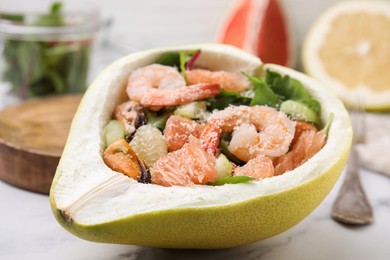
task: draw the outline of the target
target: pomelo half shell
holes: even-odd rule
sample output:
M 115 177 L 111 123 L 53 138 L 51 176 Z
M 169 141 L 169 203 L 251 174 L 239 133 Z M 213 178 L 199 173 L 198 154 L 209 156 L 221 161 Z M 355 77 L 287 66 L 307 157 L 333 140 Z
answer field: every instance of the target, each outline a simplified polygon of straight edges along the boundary
M 88 89 L 82 100 L 72 124 L 70 133 L 51 188 L 50 199 L 54 214 L 60 224 L 67 230 L 80 237 L 91 241 L 151 246 L 169 248 L 224 248 L 240 246 L 276 235 L 296 225 L 316 208 L 332 188 L 344 166 L 349 152 L 352 134 L 348 114 L 341 102 L 313 79 L 291 69 L 271 64 L 263 66 L 258 58 L 234 47 L 218 44 L 203 44 L 159 49 L 155 49 L 132 54 L 119 60 L 104 70 Z M 163 53 L 167 51 L 202 49 L 202 54 L 196 64 L 213 70 L 242 71 L 254 74 L 270 69 L 299 80 L 322 105 L 322 121 L 326 121 L 330 113 L 334 112 L 334 118 L 326 144 L 323 149 L 303 165 L 282 175 L 246 184 L 230 184 L 219 186 L 196 185 L 192 187 L 164 187 L 152 184 L 142 184 L 109 169 L 102 160 L 103 144 L 102 135 L 103 127 L 109 120 L 116 105 L 126 99 L 125 88 L 128 76 L 137 68 L 152 63 Z

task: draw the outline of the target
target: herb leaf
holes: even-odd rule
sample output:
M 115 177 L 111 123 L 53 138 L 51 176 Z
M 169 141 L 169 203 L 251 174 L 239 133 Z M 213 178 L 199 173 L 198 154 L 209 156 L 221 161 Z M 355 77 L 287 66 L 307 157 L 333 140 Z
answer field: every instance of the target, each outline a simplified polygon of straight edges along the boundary
M 155 62 L 158 64 L 164 65 L 166 66 L 179 67 L 180 65 L 180 56 L 178 52 L 166 52 Z
M 254 180 L 256 179 L 248 176 L 226 176 L 228 177 L 223 177 L 216 180 L 212 185 L 216 186 L 220 186 L 226 184 L 231 184 L 246 183 Z
M 219 94 L 213 97 L 208 99 L 207 106 L 208 111 L 212 111 L 215 109 L 222 110 L 229 106 L 230 105 L 249 105 L 251 101 L 251 98 L 246 97 L 242 96 L 238 93 L 233 91 L 228 91 L 221 89 Z
M 168 109 L 163 112 L 153 112 L 149 110 L 145 110 L 145 112 L 147 116 L 148 124 L 150 124 L 160 129 L 160 130 L 164 130 L 165 128 L 166 123 L 170 115 L 172 115 L 172 110 L 170 109 Z
M 306 105 L 313 110 L 318 114 L 320 113 L 320 105 L 318 101 L 311 97 L 309 93 L 300 82 L 294 79 L 291 79 L 288 75 L 282 76 L 278 73 L 267 70 L 266 73 L 265 80 L 267 84 L 279 97 L 282 101 L 289 100 L 293 100 L 298 101 Z
M 228 146 L 231 139 L 232 135 L 231 133 L 226 132 L 224 133 L 223 133 L 221 138 L 220 141 L 219 148 L 222 154 L 224 154 L 228 160 L 236 164 L 237 165 L 243 165 L 246 163 L 242 161 L 229 151 Z
M 279 98 L 273 91 L 262 79 L 258 78 L 255 77 L 243 72 L 243 73 L 251 82 L 254 88 L 254 96 L 249 105 L 251 106 L 258 105 L 264 105 L 272 107 L 277 108 L 280 106 L 281 102 Z
M 162 55 L 155 63 L 167 66 L 177 67 L 184 77 L 185 75 L 185 71 L 192 68 L 193 64 L 200 54 L 200 50 L 192 50 L 190 51 L 172 52 L 167 52 Z

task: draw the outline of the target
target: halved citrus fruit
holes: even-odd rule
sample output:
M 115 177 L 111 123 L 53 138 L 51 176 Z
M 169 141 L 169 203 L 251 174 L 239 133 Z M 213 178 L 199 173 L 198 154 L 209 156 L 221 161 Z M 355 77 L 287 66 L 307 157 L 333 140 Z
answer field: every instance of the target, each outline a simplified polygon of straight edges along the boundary
M 289 32 L 289 27 L 282 6 L 278 0 L 240 0 L 234 2 L 222 24 L 218 36 L 217 41 L 221 43 L 229 44 L 240 48 L 259 57 L 264 63 L 273 63 L 292 67 L 294 64 L 294 59 L 293 50 L 291 42 L 291 36 Z
M 261 63 L 259 58 L 232 46 L 217 44 L 203 44 L 150 50 L 132 54 L 119 60 L 110 66 L 93 82 L 84 96 L 73 121 L 70 133 L 53 182 L 50 194 L 51 205 L 55 216 L 60 224 L 69 231 L 80 237 L 91 241 L 173 248 L 221 248 L 234 247 L 250 243 L 276 235 L 296 225 L 315 209 L 332 188 L 344 166 L 347 159 L 352 137 L 348 114 L 343 105 L 339 100 L 316 81 L 303 74 L 282 66 Z M 112 170 L 103 163 L 102 156 L 103 146 L 102 129 L 108 122 L 116 106 L 122 102 L 128 77 L 137 68 L 153 63 L 164 53 L 171 51 L 193 50 L 202 49 L 202 55 L 196 62 L 197 66 L 215 70 L 224 70 L 234 72 L 243 71 L 251 75 L 262 73 L 269 69 L 297 80 L 321 103 L 322 111 L 321 122 L 326 122 L 330 113 L 335 115 L 324 147 L 304 164 L 282 175 L 248 183 L 226 184 L 220 186 L 196 185 L 189 187 L 173 186 L 169 187 L 153 184 L 143 184 Z M 190 178 L 201 176 L 193 174 Z
M 390 31 L 386 28 L 390 28 L 390 1 L 367 1 L 344 1 L 333 6 L 325 12 L 315 21 L 305 39 L 303 47 L 303 62 L 304 70 L 311 76 L 317 79 L 336 92 L 347 105 L 356 105 L 361 102 L 367 110 L 390 110 L 390 75 L 388 71 L 390 64 Z

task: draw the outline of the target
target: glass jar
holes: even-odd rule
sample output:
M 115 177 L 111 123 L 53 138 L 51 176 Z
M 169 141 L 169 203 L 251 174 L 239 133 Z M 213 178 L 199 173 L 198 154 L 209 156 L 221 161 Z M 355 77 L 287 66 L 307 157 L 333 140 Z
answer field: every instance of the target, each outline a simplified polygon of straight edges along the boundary
M 42 1 L 22 1 L 0 1 L 0 45 L 1 56 L 0 65 L 0 93 L 8 92 L 20 100 L 36 97 L 73 93 L 78 93 L 86 91 L 91 51 L 96 34 L 100 27 L 101 23 L 98 10 L 85 2 L 56 2 L 52 3 L 45 1 L 46 6 L 37 6 Z M 20 11 L 23 6 L 25 10 Z

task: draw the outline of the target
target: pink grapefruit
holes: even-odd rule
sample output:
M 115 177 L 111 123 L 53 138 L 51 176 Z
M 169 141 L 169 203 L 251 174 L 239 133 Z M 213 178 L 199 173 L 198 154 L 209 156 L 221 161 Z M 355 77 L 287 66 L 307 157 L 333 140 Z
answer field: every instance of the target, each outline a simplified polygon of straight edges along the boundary
M 278 0 L 238 0 L 231 8 L 227 14 L 219 33 L 217 41 L 223 43 L 232 45 L 238 47 L 259 57 L 265 63 L 273 63 L 285 66 L 293 66 L 293 57 L 288 28 L 287 21 L 281 5 Z

